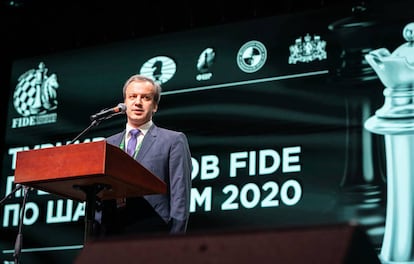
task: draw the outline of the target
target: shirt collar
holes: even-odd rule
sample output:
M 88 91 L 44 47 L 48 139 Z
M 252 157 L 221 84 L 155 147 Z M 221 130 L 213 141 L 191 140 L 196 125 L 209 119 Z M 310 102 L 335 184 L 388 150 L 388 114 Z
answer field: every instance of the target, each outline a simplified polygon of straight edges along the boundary
M 139 127 L 138 127 L 143 135 L 145 136 L 148 131 L 152 125 L 153 123 L 151 119 L 149 122 L 148 120 L 148 122 L 144 124 Z M 133 127 L 128 124 L 126 124 L 126 135 L 129 136 L 129 134 L 130 130 L 134 129 Z

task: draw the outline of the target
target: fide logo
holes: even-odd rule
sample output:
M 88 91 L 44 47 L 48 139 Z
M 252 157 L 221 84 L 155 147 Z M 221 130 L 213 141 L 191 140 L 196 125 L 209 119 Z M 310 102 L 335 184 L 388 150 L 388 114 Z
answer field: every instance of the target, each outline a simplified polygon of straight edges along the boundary
M 239 50 L 237 56 L 237 64 L 241 70 L 247 73 L 252 73 L 258 71 L 265 64 L 267 57 L 267 51 L 265 47 L 262 43 L 258 41 L 253 40 L 244 44 Z
M 57 100 L 57 90 L 59 86 L 56 74 L 47 75 L 48 70 L 43 62 L 40 62 L 37 69 L 31 69 L 21 75 L 18 80 L 13 96 L 13 104 L 15 109 L 22 117 L 12 119 L 12 128 L 24 127 L 56 122 L 56 113 L 50 113 L 57 108 L 58 103 Z

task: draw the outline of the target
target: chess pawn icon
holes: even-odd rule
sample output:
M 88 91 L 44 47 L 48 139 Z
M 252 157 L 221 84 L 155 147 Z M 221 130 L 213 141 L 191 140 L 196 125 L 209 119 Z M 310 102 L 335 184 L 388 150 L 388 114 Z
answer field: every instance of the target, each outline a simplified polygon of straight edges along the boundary
M 408 23 L 403 30 L 403 36 L 407 42 L 391 53 L 385 47 L 370 52 L 365 57 L 368 63 L 374 70 L 385 87 L 383 94 L 385 98 L 384 105 L 376 111 L 374 116 L 367 119 L 364 125 L 367 130 L 373 133 L 384 135 L 386 158 L 387 199 L 385 228 L 383 242 L 381 247 L 380 258 L 385 263 L 414 263 L 414 23 Z
M 384 170 L 385 161 L 382 138 L 363 129 L 364 122 L 372 115 L 373 110 L 382 103 L 382 96 L 372 96 L 378 85 L 378 77 L 375 72 L 365 60 L 365 55 L 382 43 L 384 28 L 389 28 L 372 9 L 356 4 L 348 16 L 336 20 L 329 24 L 328 28 L 331 33 L 329 56 L 331 69 L 328 84 L 334 89 L 336 94 L 342 94 L 344 99 L 346 112 L 347 127 L 345 134 L 347 142 L 345 148 L 344 172 L 339 184 L 337 204 L 342 209 L 337 211 L 337 217 L 342 221 L 352 221 L 361 225 L 369 237 L 376 251 L 380 251 L 385 228 L 386 182 Z

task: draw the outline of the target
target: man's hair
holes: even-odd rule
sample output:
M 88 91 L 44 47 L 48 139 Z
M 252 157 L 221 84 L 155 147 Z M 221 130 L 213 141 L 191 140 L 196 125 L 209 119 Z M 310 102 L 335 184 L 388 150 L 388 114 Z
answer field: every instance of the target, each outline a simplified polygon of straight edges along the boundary
M 137 82 L 143 81 L 147 81 L 151 83 L 153 85 L 154 89 L 154 101 L 158 104 L 160 100 L 161 96 L 161 93 L 162 89 L 160 84 L 155 81 L 151 78 L 142 75 L 136 74 L 137 75 L 132 75 L 125 83 L 123 87 L 123 94 L 124 100 L 126 97 L 126 89 L 129 84 L 135 81 L 139 81 Z

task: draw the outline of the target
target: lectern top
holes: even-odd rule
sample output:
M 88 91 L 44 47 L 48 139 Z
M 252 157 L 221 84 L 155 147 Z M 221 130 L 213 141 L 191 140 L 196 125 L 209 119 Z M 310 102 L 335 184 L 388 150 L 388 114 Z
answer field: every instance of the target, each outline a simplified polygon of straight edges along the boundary
M 103 200 L 124 197 L 140 196 L 149 194 L 166 193 L 166 184 L 139 163 L 117 147 L 109 144 L 105 141 L 97 141 L 99 142 L 81 143 L 42 149 L 24 151 L 17 153 L 16 167 L 15 172 L 15 183 L 20 184 L 75 200 L 81 201 L 85 201 L 86 197 L 85 193 L 76 186 L 83 186 L 103 185 L 110 187 L 99 192 L 97 196 Z

